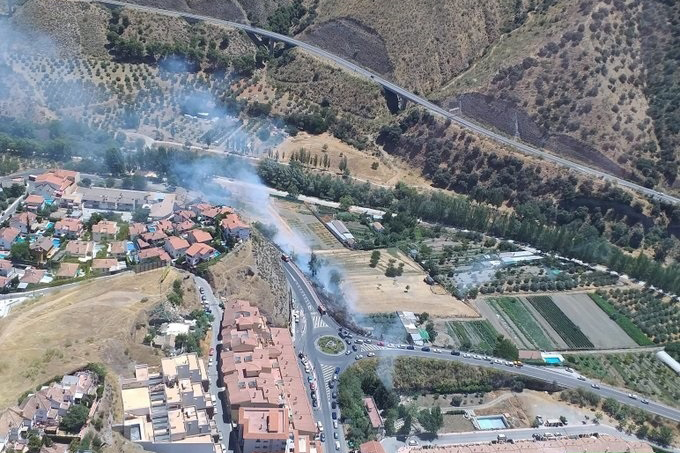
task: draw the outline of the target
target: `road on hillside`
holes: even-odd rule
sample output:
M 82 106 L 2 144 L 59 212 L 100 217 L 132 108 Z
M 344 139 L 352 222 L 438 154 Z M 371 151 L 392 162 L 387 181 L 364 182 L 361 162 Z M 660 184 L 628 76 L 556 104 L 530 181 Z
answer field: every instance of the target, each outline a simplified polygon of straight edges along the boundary
M 338 65 L 359 75 L 369 79 L 389 90 L 427 109 L 436 114 L 449 119 L 460 126 L 499 143 L 531 156 L 537 157 L 542 159 L 594 177 L 613 182 L 647 196 L 669 203 L 675 204 L 680 203 L 680 198 L 652 189 L 644 187 L 640 185 L 550 153 L 494 132 L 490 129 L 454 114 L 415 94 L 354 63 L 315 46 L 297 39 L 267 30 L 236 22 L 217 19 L 207 16 L 152 7 L 139 5 L 132 3 L 113 0 L 90 0 L 96 2 L 115 6 L 119 6 L 174 17 L 182 17 L 235 28 L 301 48 L 315 55 L 329 60 Z
M 459 362 L 468 365 L 495 369 L 550 383 L 555 383 L 561 387 L 570 389 L 581 388 L 594 392 L 603 398 L 612 398 L 620 402 L 680 423 L 680 410 L 654 401 L 643 402 L 643 398 L 639 397 L 631 398 L 628 391 L 605 385 L 591 379 L 579 380 L 579 374 L 559 368 L 525 365 L 521 367 L 509 366 L 503 363 L 497 363 L 491 358 L 486 360 L 472 356 L 452 355 L 450 350 L 438 349 L 442 352 L 427 351 L 403 349 L 396 345 L 392 347 L 377 345 L 374 338 L 371 344 L 361 344 L 358 352 L 365 356 L 370 352 L 378 357 L 393 358 L 406 356 Z M 316 322 L 319 326 L 318 318 L 322 320 L 323 325 L 312 331 L 308 331 L 308 336 L 304 351 L 321 365 L 338 367 L 343 371 L 356 361 L 355 355 L 327 356 L 312 346 L 316 338 L 329 332 L 337 333 L 340 326 L 330 315 L 320 316 L 314 308 L 319 304 L 320 300 L 315 290 L 294 263 L 284 261 L 283 265 L 289 284 L 297 298 L 306 301 L 307 308 L 304 312 L 307 317 L 307 324 Z M 365 340 L 367 338 L 355 335 L 356 338 Z M 592 387 L 593 383 L 600 388 Z M 314 333 L 310 337 L 309 332 Z

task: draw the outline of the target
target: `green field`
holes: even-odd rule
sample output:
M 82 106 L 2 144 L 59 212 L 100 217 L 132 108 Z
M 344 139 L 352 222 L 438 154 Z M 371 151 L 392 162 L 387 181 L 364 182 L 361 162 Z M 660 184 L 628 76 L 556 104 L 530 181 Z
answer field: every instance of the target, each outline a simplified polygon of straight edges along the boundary
M 582 349 L 593 348 L 594 346 L 581 330 L 575 325 L 553 301 L 549 296 L 528 296 L 527 299 L 531 304 L 560 336 L 570 348 Z
M 491 354 L 496 346 L 496 340 L 499 334 L 487 320 L 481 321 L 453 321 L 447 322 L 448 333 L 453 338 L 457 339 L 462 349 L 489 354 Z
M 510 297 L 500 297 L 498 298 L 490 299 L 489 302 L 499 313 L 507 315 L 510 320 L 523 335 L 539 349 L 548 350 L 554 348 L 554 344 L 547 336 L 533 316 L 520 300 Z
M 654 343 L 646 334 L 627 317 L 623 314 L 607 300 L 600 295 L 595 293 L 590 293 L 589 296 L 601 309 L 625 331 L 637 344 L 642 346 L 653 345 Z

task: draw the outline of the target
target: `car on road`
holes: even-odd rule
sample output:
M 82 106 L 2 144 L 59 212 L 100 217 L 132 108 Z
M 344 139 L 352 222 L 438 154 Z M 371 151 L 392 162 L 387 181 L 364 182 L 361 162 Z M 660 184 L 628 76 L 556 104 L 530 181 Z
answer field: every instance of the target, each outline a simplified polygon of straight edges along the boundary
M 320 436 L 320 438 L 321 442 L 325 442 L 325 433 L 321 433 Z
M 580 375 L 577 378 L 577 379 L 582 381 L 586 381 L 586 378 L 584 376 Z
M 338 439 L 339 437 L 337 430 L 335 433 L 334 431 L 334 439 Z
M 290 261 L 290 257 L 284 254 L 283 255 L 282 253 L 281 258 L 284 262 L 288 262 Z
M 335 382 L 331 380 L 331 381 L 328 382 L 328 385 L 329 389 L 333 389 L 334 387 Z
M 409 345 L 405 348 L 409 350 L 413 350 L 416 348 L 412 345 Z
M 333 420 L 337 420 L 337 412 L 332 412 L 332 418 Z
M 647 399 L 643 399 L 640 401 L 644 404 L 649 404 L 649 401 Z
M 310 382 L 310 389 L 312 390 L 316 390 L 316 383 L 314 382 Z
M 323 425 L 321 421 L 317 421 L 317 428 L 319 432 L 323 432 L 324 430 L 324 429 Z
M 347 345 L 351 345 L 352 344 L 352 340 L 348 339 L 345 340 Z
M 209 356 L 213 356 L 215 352 L 215 349 L 211 347 L 209 351 Z
M 434 353 L 440 353 L 443 351 L 439 350 L 441 349 L 435 348 L 432 350 Z
M 305 357 L 304 353 L 301 352 L 299 353 L 298 354 L 299 359 L 303 359 Z
M 431 350 L 430 347 L 425 346 L 421 348 L 421 351 L 425 352 L 429 352 Z
M 334 429 L 337 429 L 338 428 L 338 424 L 337 420 L 333 420 L 333 425 Z
M 385 344 L 384 342 L 380 341 L 376 343 L 378 344 L 376 345 L 380 346 L 384 346 Z
M 363 342 L 364 341 L 360 339 L 356 339 L 355 342 L 357 344 L 362 344 Z
M 398 349 L 406 349 L 407 347 L 408 346 L 404 344 L 400 344 L 398 347 L 400 348 Z
M 355 357 L 355 360 L 359 360 L 363 358 L 363 355 L 359 354 L 358 353 Z
M 638 397 L 636 397 L 638 396 L 634 394 L 630 394 L 629 392 L 628 397 L 632 399 L 637 400 Z
M 331 407 L 332 409 L 336 409 L 337 407 L 337 403 L 336 401 L 332 401 L 331 403 Z
M 455 356 L 459 356 L 461 355 L 460 351 L 454 350 L 453 349 L 450 353 L 450 354 Z
M 340 442 L 336 440 L 335 443 L 335 448 L 336 450 L 340 450 L 341 446 L 340 448 Z
M 331 396 L 334 400 L 335 399 L 337 398 L 337 394 L 336 392 L 332 392 Z
M 223 443 L 221 444 L 220 445 L 220 446 L 223 452 L 226 452 L 227 450 L 227 448 L 225 444 Z
M 375 355 L 375 353 L 373 352 L 368 352 L 367 355 L 367 357 L 374 357 Z
M 307 376 L 309 377 L 307 378 L 309 382 L 313 382 L 314 380 L 314 376 L 310 375 L 311 376 Z
M 223 441 L 223 433 L 221 432 L 220 431 L 218 437 L 220 441 Z
M 204 294 L 204 289 L 205 288 L 201 287 L 200 286 L 199 291 L 201 294 Z
M 570 372 L 570 373 L 573 372 L 573 369 L 569 367 L 565 367 L 565 371 Z
M 340 367 L 336 367 L 335 369 L 335 373 L 336 375 L 340 373 L 341 369 Z
M 205 303 L 206 299 L 206 298 L 203 294 L 201 297 L 201 301 L 204 301 Z
M 591 386 L 592 388 L 596 389 L 600 389 L 600 385 L 596 383 L 592 383 Z
M 352 351 L 357 352 L 358 350 L 357 346 L 356 345 L 352 345 Z
M 353 352 L 352 351 L 348 349 L 347 351 L 346 349 L 345 355 L 349 355 Z
M 408 445 L 410 446 L 414 446 L 418 445 L 418 442 L 414 439 L 409 439 L 408 441 Z

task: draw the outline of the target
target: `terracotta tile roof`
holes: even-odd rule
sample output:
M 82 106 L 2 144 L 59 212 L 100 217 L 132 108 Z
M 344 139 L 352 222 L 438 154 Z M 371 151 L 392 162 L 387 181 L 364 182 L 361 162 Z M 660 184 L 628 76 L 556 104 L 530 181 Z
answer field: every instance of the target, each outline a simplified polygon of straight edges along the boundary
M 112 221 L 102 220 L 96 224 L 92 228 L 92 232 L 97 233 L 109 235 L 115 235 L 118 230 L 117 223 Z
M 70 232 L 79 232 L 82 228 L 82 223 L 80 220 L 72 218 L 66 218 L 56 222 L 54 228 L 58 230 Z
M 27 268 L 25 271 L 24 276 L 19 280 L 24 283 L 35 284 L 39 283 L 41 279 L 42 279 L 46 272 L 47 271 L 43 270 L 32 268 Z
M 15 222 L 21 224 L 29 226 L 37 220 L 37 216 L 34 212 L 25 211 L 20 213 L 14 214 L 10 219 L 10 224 L 15 223 Z
M 385 453 L 385 451 L 380 442 L 374 441 L 370 441 L 360 445 L 359 449 L 361 453 Z
M 92 253 L 94 247 L 92 241 L 85 241 L 75 240 L 67 242 L 65 249 L 66 253 L 79 256 L 86 256 Z
M 77 263 L 61 263 L 58 271 L 56 274 L 57 277 L 63 277 L 74 278 L 77 273 L 79 266 Z
M 127 252 L 127 243 L 124 241 L 114 241 L 110 243 L 110 253 L 117 255 L 119 254 L 123 254 Z
M 42 252 L 48 252 L 54 248 L 54 244 L 50 237 L 43 237 L 30 244 L 29 248 L 33 251 Z
M 108 258 L 104 259 L 93 259 L 91 268 L 94 269 L 109 269 L 117 266 L 118 262 L 114 259 Z
M 379 429 L 382 425 L 382 420 L 377 407 L 373 398 L 369 396 L 363 399 L 364 408 L 365 407 L 369 417 L 371 424 L 374 429 Z
M 171 260 L 169 255 L 163 250 L 157 247 L 150 247 L 152 248 L 147 248 L 143 250 L 139 251 L 138 256 L 140 260 L 146 259 L 150 259 L 156 257 L 157 257 L 162 261 L 166 261 L 166 262 Z
M 129 227 L 129 234 L 132 235 L 138 235 L 143 233 L 147 231 L 147 228 L 145 224 L 139 223 L 131 223 Z
M 163 231 L 159 230 L 156 230 L 158 231 L 143 233 L 141 236 L 145 241 L 150 242 L 159 240 L 163 240 L 167 238 L 167 236 Z
M 4 240 L 8 242 L 14 241 L 16 238 L 20 233 L 18 229 L 10 227 L 0 229 L 0 237 Z
M 41 196 L 36 194 L 33 194 L 28 196 L 25 200 L 25 204 L 34 205 L 39 205 L 43 203 L 44 203 L 45 199 Z
M 205 255 L 209 255 L 214 253 L 215 249 L 207 244 L 196 242 L 189 247 L 186 252 L 187 256 Z
M 189 232 L 188 235 L 191 242 L 199 243 L 203 243 L 208 242 L 212 240 L 211 234 L 207 232 L 202 230 L 197 229 Z
M 189 220 L 186 220 L 179 223 L 175 223 L 173 227 L 174 231 L 177 233 L 182 233 L 196 227 L 195 223 Z
M 173 249 L 177 250 L 185 248 L 187 248 L 191 245 L 185 239 L 175 236 L 170 236 L 166 241 Z
M 223 229 L 233 230 L 241 228 L 249 228 L 249 225 L 241 220 L 237 214 L 229 214 L 222 220 L 220 224 Z
M 0 259 L 0 270 L 10 270 L 12 267 L 12 262 L 8 260 L 2 259 Z
M 150 247 L 150 244 L 145 241 L 141 238 L 137 238 L 136 241 L 137 245 L 139 249 L 145 249 Z

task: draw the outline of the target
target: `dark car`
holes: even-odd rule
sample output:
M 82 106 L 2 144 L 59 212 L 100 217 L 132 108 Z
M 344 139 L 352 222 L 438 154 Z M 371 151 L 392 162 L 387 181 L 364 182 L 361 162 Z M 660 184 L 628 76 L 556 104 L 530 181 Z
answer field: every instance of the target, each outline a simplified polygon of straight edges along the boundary
M 317 408 L 318 407 L 318 403 L 316 399 L 312 401 L 312 404 L 313 408 Z
M 347 345 L 351 345 L 352 343 L 353 342 L 349 339 L 347 339 L 345 340 Z
M 421 351 L 425 352 L 429 352 L 430 351 L 430 347 L 425 346 L 421 348 Z
M 298 355 L 299 359 L 305 358 L 304 357 L 304 353 L 300 352 Z
M 355 352 L 357 352 L 358 349 L 356 345 L 352 345 L 352 350 Z
M 337 394 L 336 392 L 332 392 L 332 395 L 331 395 L 333 399 L 336 399 L 337 398 Z
M 335 370 L 335 374 L 339 374 L 341 369 L 339 368 L 341 367 L 336 367 Z
M 332 381 L 329 381 L 328 385 L 330 389 L 333 389 L 334 387 L 334 381 L 330 380 Z
M 321 442 L 325 442 L 325 433 L 321 433 L 320 436 L 320 438 Z
M 336 412 L 332 412 L 332 419 L 335 420 L 337 419 L 337 414 Z
M 408 345 L 406 349 L 410 350 L 414 350 L 415 349 L 413 345 Z
M 454 350 L 452 352 L 451 350 L 451 355 L 458 356 L 462 355 L 461 354 L 460 351 Z
M 200 287 L 199 290 L 202 295 L 204 292 L 204 288 L 202 287 Z
M 336 409 L 337 407 L 337 403 L 336 401 L 332 401 L 331 403 L 331 407 L 332 409 Z

